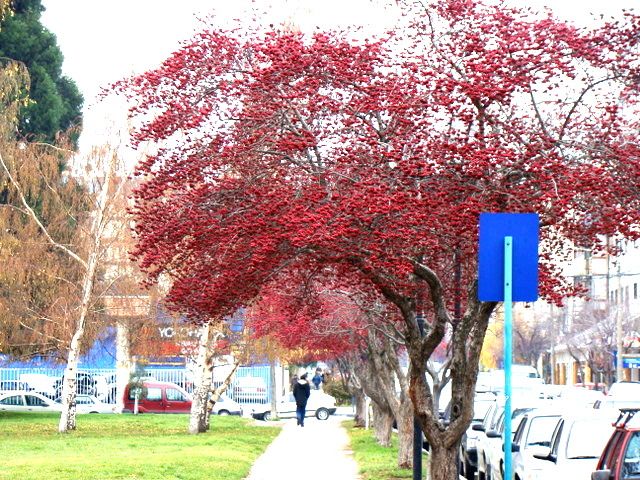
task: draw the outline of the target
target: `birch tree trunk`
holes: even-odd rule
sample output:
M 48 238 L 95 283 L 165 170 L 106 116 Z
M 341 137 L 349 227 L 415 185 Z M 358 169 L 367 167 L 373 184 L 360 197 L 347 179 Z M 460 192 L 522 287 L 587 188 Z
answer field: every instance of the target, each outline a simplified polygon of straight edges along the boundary
M 239 361 L 236 361 L 231 371 L 224 381 L 220 386 L 215 389 L 212 389 L 207 403 L 206 412 L 206 429 L 208 430 L 210 426 L 210 413 L 222 394 L 227 390 L 235 373 L 240 365 Z M 213 363 L 212 366 L 213 369 Z
M 71 341 L 63 382 L 62 395 L 62 411 L 57 431 L 61 433 L 76 429 L 76 407 L 75 403 L 76 393 L 76 380 L 77 368 L 82 339 L 90 306 L 98 263 L 102 248 L 102 242 L 105 225 L 105 218 L 112 178 L 115 169 L 117 158 L 114 152 L 111 157 L 106 168 L 105 178 L 100 192 L 98 208 L 91 228 L 92 238 L 88 260 L 83 281 L 81 305 L 75 331 Z
M 85 328 L 87 315 L 88 315 L 95 276 L 95 272 L 98 261 L 97 251 L 93 251 L 90 255 L 89 260 L 88 267 L 83 284 L 83 293 L 80 314 L 76 324 L 76 328 L 71 341 L 67 361 L 67 365 L 64 372 L 62 392 L 62 410 L 58 428 L 59 433 L 64 433 L 70 430 L 75 430 L 76 426 L 76 380 L 77 368 L 81 343 Z
M 132 369 L 131 355 L 130 352 L 129 331 L 128 324 L 124 321 L 118 321 L 116 325 L 116 399 L 115 397 L 117 411 L 121 413 L 124 407 L 124 392 L 129 381 Z
M 271 419 L 277 419 L 278 415 L 277 416 L 276 393 L 276 374 L 275 359 L 273 359 L 270 364 L 270 395 L 271 399 L 270 403 L 271 413 Z
M 200 329 L 197 360 L 196 367 L 196 383 L 197 387 L 193 394 L 189 427 L 189 433 L 194 434 L 202 433 L 206 431 L 208 426 L 207 415 L 207 396 L 210 390 L 212 380 L 211 376 L 211 372 L 208 366 L 210 342 L 210 322 L 206 322 Z

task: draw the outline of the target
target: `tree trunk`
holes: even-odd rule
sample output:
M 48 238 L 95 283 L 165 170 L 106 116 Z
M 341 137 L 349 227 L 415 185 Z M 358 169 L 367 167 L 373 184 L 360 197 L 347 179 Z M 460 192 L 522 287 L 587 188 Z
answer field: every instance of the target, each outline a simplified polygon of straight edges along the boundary
M 409 408 L 405 407 L 399 409 L 399 414 L 396 419 L 398 432 L 398 468 L 404 469 L 408 469 L 412 467 L 413 459 L 413 431 L 414 426 L 413 415 L 413 410 L 410 406 L 410 402 L 406 402 L 409 404 Z
M 212 379 L 208 366 L 208 355 L 210 335 L 210 322 L 206 322 L 200 329 L 198 348 L 198 353 L 196 363 L 196 383 L 197 387 L 193 394 L 189 426 L 188 430 L 190 434 L 206 433 L 208 427 L 207 396 L 209 393 Z
M 118 321 L 116 327 L 116 392 L 115 394 L 116 410 L 121 413 L 124 407 L 124 393 L 131 376 L 132 366 L 130 351 L 129 332 L 129 327 L 125 321 Z
M 429 461 L 429 476 L 430 480 L 458 480 L 457 463 L 457 447 L 443 448 L 436 445 L 431 446 Z
M 221 385 L 215 389 L 211 389 L 210 392 L 209 399 L 207 403 L 206 414 L 206 429 L 208 430 L 210 426 L 210 413 L 222 394 L 227 390 L 231 382 L 233 376 L 237 370 L 239 366 L 239 361 L 237 359 L 231 371 L 227 377 Z M 213 362 L 211 362 L 210 365 L 211 371 L 213 368 Z
M 360 390 L 354 392 L 355 411 L 355 415 L 354 419 L 355 423 L 355 427 L 365 428 L 366 422 L 367 409 L 366 404 L 366 398 L 363 392 Z
M 79 358 L 81 340 L 83 336 L 90 305 L 98 259 L 98 250 L 100 249 L 101 235 L 98 235 L 95 239 L 93 249 L 89 256 L 89 260 L 83 283 L 83 293 L 79 317 L 76 324 L 76 330 L 72 338 L 70 345 L 67 362 L 63 379 L 62 402 L 62 410 L 58 430 L 61 433 L 76 429 L 76 377 Z
M 276 374 L 275 359 L 272 359 L 270 363 L 270 395 L 271 399 L 270 403 L 271 413 L 271 419 L 277 419 L 278 415 L 277 416 L 276 387 Z
M 394 417 L 390 409 L 381 407 L 373 401 L 373 424 L 375 437 L 379 445 L 386 447 L 391 447 L 391 438 L 392 434 Z

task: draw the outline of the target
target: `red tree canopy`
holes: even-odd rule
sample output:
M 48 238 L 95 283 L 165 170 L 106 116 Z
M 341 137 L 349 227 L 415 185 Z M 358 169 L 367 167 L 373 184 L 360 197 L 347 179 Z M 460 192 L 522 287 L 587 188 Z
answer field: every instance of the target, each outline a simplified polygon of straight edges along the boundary
M 541 289 L 552 300 L 570 291 L 560 284 L 553 262 L 567 241 L 597 247 L 601 235 L 637 238 L 640 210 L 638 141 L 638 17 L 632 16 L 588 30 L 579 30 L 548 16 L 534 18 L 514 8 L 485 6 L 473 0 L 442 0 L 422 11 L 411 12 L 413 23 L 381 39 L 360 41 L 338 33 L 304 34 L 286 31 L 206 30 L 194 37 L 159 68 L 116 85 L 134 100 L 135 143 L 152 142 L 159 147 L 137 170 L 145 180 L 136 194 L 138 248 L 135 253 L 152 279 L 164 272 L 174 280 L 169 297 L 174 307 L 198 317 L 226 314 L 255 298 L 266 286 L 273 291 L 298 279 L 298 272 L 324 271 L 332 280 L 346 278 L 358 285 L 372 285 L 389 298 L 420 298 L 419 291 L 431 294 L 420 308 L 450 309 L 453 303 L 453 266 L 460 263 L 465 286 L 475 281 L 478 213 L 486 211 L 538 212 L 542 222 Z

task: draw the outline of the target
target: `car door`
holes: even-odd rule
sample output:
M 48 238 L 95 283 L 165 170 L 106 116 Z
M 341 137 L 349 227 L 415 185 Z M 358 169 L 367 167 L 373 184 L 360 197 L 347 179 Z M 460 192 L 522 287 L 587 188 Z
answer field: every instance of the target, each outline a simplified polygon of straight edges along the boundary
M 0 399 L 0 411 L 26 411 L 27 408 L 25 404 L 24 397 L 22 394 L 17 394 L 15 395 L 10 395 Z
M 139 407 L 141 411 L 152 413 L 164 413 L 164 404 L 163 399 L 162 388 L 158 387 L 146 386 L 146 395 L 143 399 L 139 401 Z
M 191 401 L 182 391 L 172 387 L 166 387 L 164 391 L 165 393 L 165 399 L 164 411 L 167 413 L 189 413 L 191 409 Z
M 277 408 L 279 417 L 284 418 L 290 418 L 295 417 L 296 413 L 296 406 L 295 399 L 292 393 L 284 397 L 279 403 Z

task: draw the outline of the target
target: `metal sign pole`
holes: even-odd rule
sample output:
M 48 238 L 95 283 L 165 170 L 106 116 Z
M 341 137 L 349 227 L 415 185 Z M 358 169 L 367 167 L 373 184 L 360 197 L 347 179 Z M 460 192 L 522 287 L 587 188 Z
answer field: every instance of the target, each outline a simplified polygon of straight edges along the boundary
M 512 270 L 513 240 L 511 236 L 505 236 L 504 239 L 504 346 L 504 365 L 505 379 L 504 392 L 505 400 L 504 423 L 504 480 L 512 480 L 512 432 L 511 417 L 512 413 L 511 402 L 512 390 L 511 392 L 512 348 Z

